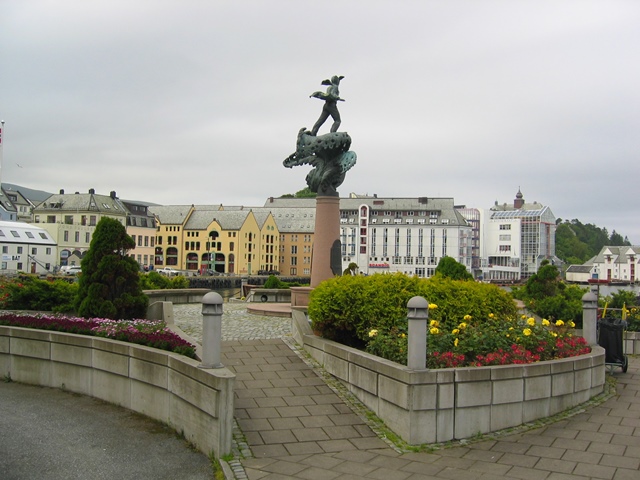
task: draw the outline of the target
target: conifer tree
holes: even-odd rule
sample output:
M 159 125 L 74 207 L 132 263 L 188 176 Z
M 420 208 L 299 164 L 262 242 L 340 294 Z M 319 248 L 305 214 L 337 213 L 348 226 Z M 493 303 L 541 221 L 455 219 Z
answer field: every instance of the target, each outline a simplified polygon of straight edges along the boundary
M 79 315 L 86 318 L 95 317 L 117 319 L 145 318 L 149 299 L 142 291 L 140 284 L 139 267 L 135 259 L 127 255 L 127 251 L 135 247 L 135 242 L 126 232 L 125 227 L 116 219 L 105 217 L 98 222 L 89 248 L 82 261 L 82 272 L 79 278 L 79 289 L 76 301 L 76 308 Z

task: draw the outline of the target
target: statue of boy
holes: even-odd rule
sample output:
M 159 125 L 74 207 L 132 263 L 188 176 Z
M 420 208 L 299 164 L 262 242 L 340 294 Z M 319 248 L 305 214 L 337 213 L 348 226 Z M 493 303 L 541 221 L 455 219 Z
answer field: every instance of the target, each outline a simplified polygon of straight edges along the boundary
M 328 85 L 327 92 L 315 91 L 310 97 L 317 98 L 325 101 L 325 103 L 321 114 L 318 120 L 314 125 L 311 132 L 311 135 L 315 136 L 320 128 L 330 115 L 334 121 L 330 130 L 330 132 L 336 132 L 341 124 L 341 119 L 337 107 L 337 102 L 345 100 L 339 97 L 339 83 L 345 77 L 335 75 L 330 80 L 326 79 L 321 82 L 322 85 Z

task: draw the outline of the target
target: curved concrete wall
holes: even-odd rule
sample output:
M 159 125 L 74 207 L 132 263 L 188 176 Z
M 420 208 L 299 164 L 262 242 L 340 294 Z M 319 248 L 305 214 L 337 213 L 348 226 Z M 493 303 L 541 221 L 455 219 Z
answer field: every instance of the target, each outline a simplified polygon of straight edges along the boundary
M 179 432 L 206 454 L 213 452 L 217 458 L 231 452 L 233 416 L 233 392 L 235 375 L 226 368 L 214 369 L 198 369 L 199 362 L 184 356 L 138 345 L 102 338 L 14 327 L 0 326 L 0 373 L 9 377 L 14 381 L 63 389 L 98 398 L 135 411 L 168 424 Z
M 426 370 L 412 370 L 407 367 L 313 335 L 304 309 L 295 307 L 292 311 L 293 334 L 298 343 L 331 374 L 340 379 L 359 400 L 374 412 L 397 434 L 410 444 L 433 443 L 472 437 L 477 434 L 505 429 L 551 416 L 585 402 L 603 391 L 605 380 L 604 349 L 594 345 L 590 354 L 571 358 L 523 365 Z

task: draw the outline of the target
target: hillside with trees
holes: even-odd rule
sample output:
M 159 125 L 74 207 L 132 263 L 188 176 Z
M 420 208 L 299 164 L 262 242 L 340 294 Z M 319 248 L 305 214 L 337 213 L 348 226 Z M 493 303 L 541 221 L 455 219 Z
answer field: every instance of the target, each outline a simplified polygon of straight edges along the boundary
M 630 246 L 631 244 L 627 238 L 621 235 L 614 230 L 610 236 L 606 228 L 601 228 L 591 224 L 582 224 L 578 219 L 566 220 L 558 219 L 556 223 L 557 224 L 556 237 L 556 256 L 568 264 L 582 264 L 599 253 L 603 246 Z

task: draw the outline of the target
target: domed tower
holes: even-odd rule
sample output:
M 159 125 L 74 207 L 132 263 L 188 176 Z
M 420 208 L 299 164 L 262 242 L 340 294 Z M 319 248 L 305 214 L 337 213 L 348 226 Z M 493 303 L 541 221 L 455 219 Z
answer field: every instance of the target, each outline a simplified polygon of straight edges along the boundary
M 522 194 L 519 187 L 518 193 L 517 191 L 516 197 L 514 201 L 514 208 L 517 209 L 521 209 L 524 205 L 525 202 Z

